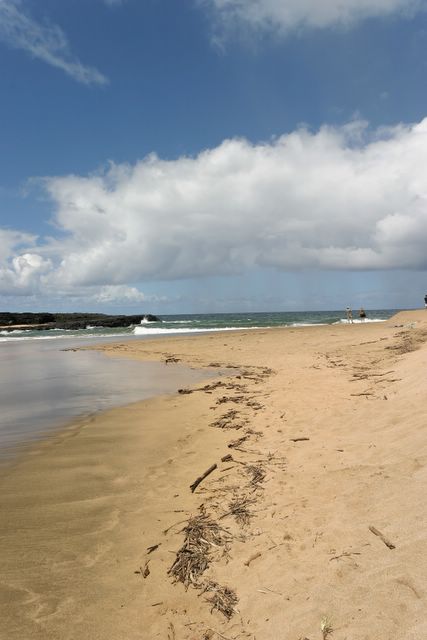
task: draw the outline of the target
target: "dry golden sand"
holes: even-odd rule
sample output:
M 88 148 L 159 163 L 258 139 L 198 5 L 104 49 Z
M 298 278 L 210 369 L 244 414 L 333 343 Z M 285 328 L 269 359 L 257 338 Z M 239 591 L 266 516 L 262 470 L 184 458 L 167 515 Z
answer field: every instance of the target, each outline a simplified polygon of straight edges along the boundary
M 6 640 L 71 640 L 202 639 L 313 640 L 420 640 L 427 637 L 427 531 L 425 494 L 427 479 L 427 312 L 402 312 L 386 323 L 214 334 L 101 347 L 107 354 L 157 360 L 172 356 L 193 366 L 232 365 L 229 377 L 220 377 L 221 386 L 197 384 L 192 393 L 156 398 L 84 420 L 34 449 L 1 474 L 0 638 Z M 202 552 L 192 575 L 187 574 L 188 590 L 168 572 L 174 562 L 178 573 L 190 556 L 182 553 L 188 522 L 209 524 L 190 550 Z M 219 466 L 191 493 L 190 484 L 215 462 Z M 229 429 L 212 426 L 231 410 L 239 412 L 228 420 Z M 390 549 L 369 527 L 377 528 L 396 548 Z M 230 620 L 214 607 L 224 605 L 224 594 Z M 196 569 L 203 560 L 209 564 L 199 576 Z M 239 446 L 229 449 L 230 442 L 247 437 Z M 220 462 L 228 454 L 233 460 Z

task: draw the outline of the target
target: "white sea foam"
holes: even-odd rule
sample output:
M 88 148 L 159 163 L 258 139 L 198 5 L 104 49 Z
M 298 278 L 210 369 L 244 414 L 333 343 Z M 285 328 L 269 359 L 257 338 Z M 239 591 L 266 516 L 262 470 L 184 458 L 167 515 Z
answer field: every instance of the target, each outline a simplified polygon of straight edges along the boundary
M 271 327 L 229 327 L 197 328 L 174 328 L 170 329 L 158 327 L 152 328 L 147 328 L 139 326 L 136 326 L 132 332 L 136 335 L 142 335 L 146 336 L 153 335 L 192 333 L 220 332 L 225 331 L 249 330 L 260 329 L 267 329 Z
M 322 326 L 327 326 L 327 323 L 300 323 L 296 322 L 289 325 L 287 326 L 292 327 L 303 327 Z
M 381 322 L 385 322 L 386 320 L 387 319 L 373 318 L 367 318 L 363 320 L 356 318 L 355 318 L 351 321 L 348 320 L 343 318 L 332 324 L 351 324 L 351 323 L 355 324 L 376 323 Z
M 16 330 L 9 331 L 5 330 L 0 331 L 0 335 L 8 336 L 14 334 L 14 335 L 19 334 L 24 334 L 28 332 L 28 330 L 20 330 L 16 329 Z

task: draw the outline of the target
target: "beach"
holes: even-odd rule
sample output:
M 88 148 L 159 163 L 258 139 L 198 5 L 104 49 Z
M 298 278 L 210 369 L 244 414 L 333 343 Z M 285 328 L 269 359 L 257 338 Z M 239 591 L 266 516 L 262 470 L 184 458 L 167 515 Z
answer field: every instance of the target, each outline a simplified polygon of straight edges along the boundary
M 427 475 L 426 387 L 427 347 L 427 310 L 402 312 L 385 322 L 237 331 L 102 344 L 97 349 L 112 358 L 168 363 L 170 369 L 184 365 L 210 373 L 211 377 L 168 395 L 158 396 L 77 420 L 48 439 L 37 442 L 0 474 L 0 639 L 91 640 L 211 639 L 304 640 L 418 640 L 427 637 L 426 599 L 427 547 L 427 509 L 424 498 Z

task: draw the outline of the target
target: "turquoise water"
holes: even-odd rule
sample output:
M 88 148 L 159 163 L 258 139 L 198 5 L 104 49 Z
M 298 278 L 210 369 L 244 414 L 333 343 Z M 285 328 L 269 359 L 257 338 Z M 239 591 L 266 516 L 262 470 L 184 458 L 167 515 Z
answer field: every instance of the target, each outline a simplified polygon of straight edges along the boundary
M 305 326 L 328 324 L 339 324 L 345 322 L 345 310 L 325 311 L 241 313 L 167 315 L 161 316 L 161 322 L 147 323 L 136 326 L 110 329 L 101 327 L 95 328 L 88 327 L 83 330 L 51 330 L 47 331 L 21 330 L 10 332 L 0 331 L 0 342 L 65 338 L 124 337 L 124 336 L 153 337 L 157 335 L 199 333 L 209 331 L 227 331 L 239 329 L 246 329 L 276 327 Z M 399 310 L 367 310 L 367 317 L 366 322 L 378 322 L 386 320 Z M 354 311 L 354 321 L 359 322 L 357 311 Z

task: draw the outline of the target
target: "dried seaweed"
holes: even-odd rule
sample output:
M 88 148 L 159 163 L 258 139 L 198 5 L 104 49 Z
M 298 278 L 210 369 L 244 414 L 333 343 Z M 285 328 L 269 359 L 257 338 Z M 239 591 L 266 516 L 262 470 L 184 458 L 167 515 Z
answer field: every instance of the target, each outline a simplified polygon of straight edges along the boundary
M 262 466 L 258 465 L 247 465 L 245 469 L 246 473 L 251 477 L 250 482 L 253 486 L 255 486 L 263 482 L 265 478 L 266 474 L 265 470 Z
M 240 526 L 245 526 L 249 525 L 252 514 L 248 507 L 256 502 L 255 498 L 243 497 L 236 497 L 229 503 L 227 512 L 220 517 L 223 518 L 229 515 L 233 515 Z
M 242 402 L 246 399 L 244 395 L 239 395 L 237 396 L 223 396 L 217 399 L 216 404 L 218 405 L 231 402 L 238 403 Z
M 216 428 L 227 429 L 233 429 L 238 430 L 245 426 L 246 422 L 242 421 L 236 422 L 236 418 L 240 416 L 239 412 L 236 410 L 230 410 L 209 425 Z
M 191 518 L 183 530 L 185 537 L 184 543 L 177 553 L 175 560 L 168 573 L 174 577 L 175 581 L 182 582 L 187 590 L 190 584 L 200 588 L 199 578 L 206 570 L 212 560 L 215 551 L 221 548 L 226 552 L 228 548 L 228 543 L 230 539 L 230 534 L 225 530 L 207 514 L 203 513 Z
M 228 448 L 234 448 L 238 447 L 250 438 L 250 435 L 246 434 L 246 435 L 232 441 L 228 444 Z
M 204 592 L 211 592 L 213 593 L 212 597 L 206 599 L 212 606 L 211 611 L 217 610 L 225 616 L 229 620 L 236 611 L 236 607 L 238 600 L 236 593 L 228 587 L 220 585 L 214 581 L 210 581 L 205 584 Z

